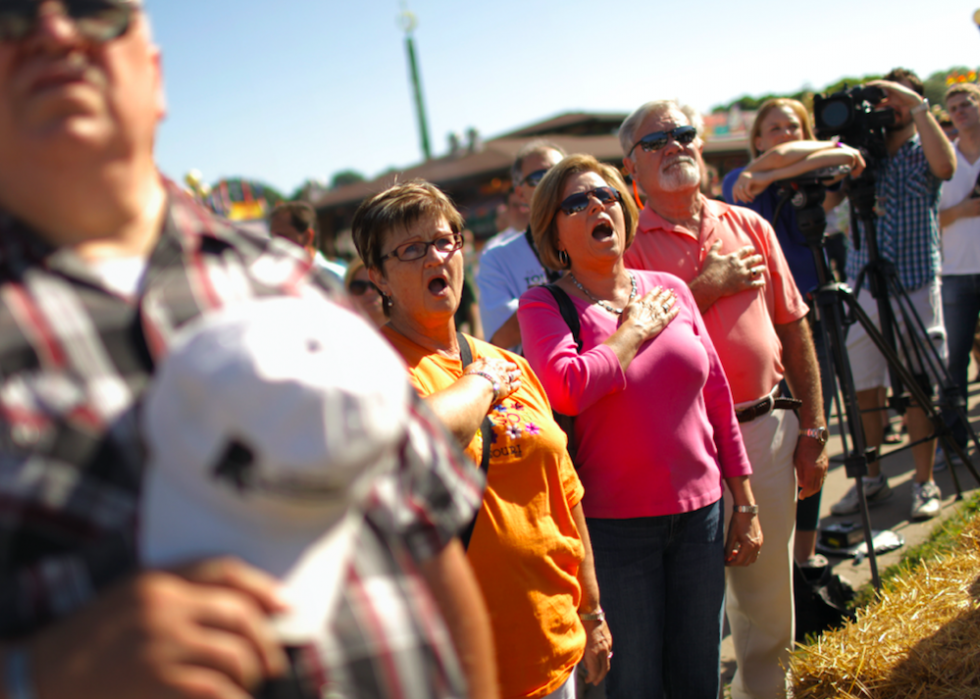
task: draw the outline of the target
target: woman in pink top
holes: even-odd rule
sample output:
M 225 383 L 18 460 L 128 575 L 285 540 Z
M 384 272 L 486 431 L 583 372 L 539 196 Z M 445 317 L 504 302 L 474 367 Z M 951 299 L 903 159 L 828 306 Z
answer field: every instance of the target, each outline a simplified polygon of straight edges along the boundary
M 609 698 L 677 696 L 710 699 L 718 697 L 725 565 L 751 565 L 761 548 L 762 537 L 747 476 L 752 472 L 738 430 L 729 387 L 696 305 L 684 282 L 669 274 L 625 269 L 622 256 L 634 236 L 639 213 L 632 201 L 619 195 L 626 188 L 618 171 L 585 155 L 572 155 L 550 170 L 538 186 L 532 203 L 531 228 L 544 265 L 569 272 L 554 285 L 569 296 L 580 322 L 580 350 L 549 289 L 533 288 L 522 296 L 518 313 L 525 356 L 543 384 L 555 411 L 575 416 L 576 463 L 586 492 L 583 500 L 606 617 L 618 647 L 606 682 Z M 732 492 L 737 509 L 725 540 L 721 504 L 723 480 Z

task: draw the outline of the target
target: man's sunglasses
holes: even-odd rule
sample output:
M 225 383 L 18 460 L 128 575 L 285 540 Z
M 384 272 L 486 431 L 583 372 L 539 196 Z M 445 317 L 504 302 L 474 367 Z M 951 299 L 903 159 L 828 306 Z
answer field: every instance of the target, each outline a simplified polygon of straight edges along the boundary
M 521 183 L 532 187 L 536 187 L 547 173 L 550 169 L 546 168 L 547 169 L 540 169 L 530 173 L 522 179 Z
M 594 197 L 598 201 L 604 206 L 617 202 L 622 202 L 620 193 L 616 189 L 606 186 L 596 188 L 588 191 L 572 194 L 561 202 L 558 208 L 567 215 L 572 215 L 586 210 L 590 204 L 590 199 Z
M 627 157 L 631 156 L 633 151 L 639 146 L 646 152 L 652 152 L 660 150 L 668 144 L 668 139 L 672 137 L 678 144 L 687 145 L 693 142 L 697 135 L 695 127 L 688 125 L 683 125 L 667 131 L 659 131 L 648 134 L 635 143 L 631 149 Z
M 137 3 L 132 0 L 60 0 L 58 4 L 62 13 L 73 22 L 75 29 L 85 40 L 95 43 L 104 43 L 123 35 L 128 29 L 133 15 L 138 9 Z M 30 36 L 37 30 L 40 20 L 40 8 L 43 3 L 38 0 L 0 0 L 0 41 L 20 41 Z
M 463 238 L 461 234 L 456 233 L 446 236 L 442 236 L 431 241 L 418 241 L 406 243 L 397 247 L 391 252 L 381 257 L 381 262 L 392 256 L 401 261 L 412 261 L 420 259 L 426 256 L 430 246 L 435 248 L 438 253 L 446 254 L 460 250 L 463 246 Z
M 372 282 L 364 280 L 352 280 L 349 285 L 349 292 L 354 296 L 364 296 L 368 291 L 373 289 L 377 293 L 381 293 Z

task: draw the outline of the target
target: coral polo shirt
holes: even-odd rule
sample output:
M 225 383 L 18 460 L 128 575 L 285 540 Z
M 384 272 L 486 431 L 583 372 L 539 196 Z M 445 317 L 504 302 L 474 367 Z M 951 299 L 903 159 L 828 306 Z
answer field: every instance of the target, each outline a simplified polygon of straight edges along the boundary
M 648 207 L 641 212 L 636 237 L 624 257 L 627 267 L 668 272 L 689 283 L 701 273 L 705 258 L 715 241 L 721 241 L 720 255 L 728 254 L 746 246 L 752 246 L 765 260 L 765 288 L 744 291 L 718 299 L 703 315 L 704 322 L 723 366 L 736 404 L 755 400 L 769 394 L 783 377 L 782 347 L 774 326 L 791 323 L 806 316 L 808 308 L 796 286 L 772 227 L 761 217 L 751 210 L 702 197 L 702 218 L 700 236 L 696 237 L 684 229 L 669 222 Z

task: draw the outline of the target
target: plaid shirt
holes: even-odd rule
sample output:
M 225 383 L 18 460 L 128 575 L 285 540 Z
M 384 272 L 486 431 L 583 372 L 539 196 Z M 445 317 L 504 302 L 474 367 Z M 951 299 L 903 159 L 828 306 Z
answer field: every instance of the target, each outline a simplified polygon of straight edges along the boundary
M 906 291 L 913 291 L 926 285 L 939 275 L 941 268 L 941 246 L 939 222 L 940 179 L 931 172 L 917 134 L 901 146 L 896 154 L 882 162 L 877 174 L 876 189 L 877 238 L 880 256 L 894 263 L 899 278 Z M 861 249 L 849 249 L 846 264 L 847 279 L 854 280 L 868 261 L 864 222 L 859 221 Z
M 137 402 L 172 334 L 183 324 L 210 309 L 249 298 L 274 295 L 324 294 L 346 305 L 333 283 L 286 243 L 241 230 L 205 211 L 169 182 L 167 218 L 136 298 L 125 298 L 112 291 L 68 249 L 53 249 L 16 220 L 0 217 L 0 639 L 29 634 L 84 605 L 107 584 L 137 569 L 135 531 L 143 462 L 135 415 Z M 480 477 L 419 403 L 402 449 L 401 469 L 377 483 L 334 623 L 322 643 L 318 668 L 324 687 L 346 696 L 458 697 L 465 694 L 465 682 L 446 630 L 415 565 L 437 553 L 473 515 L 481 501 Z

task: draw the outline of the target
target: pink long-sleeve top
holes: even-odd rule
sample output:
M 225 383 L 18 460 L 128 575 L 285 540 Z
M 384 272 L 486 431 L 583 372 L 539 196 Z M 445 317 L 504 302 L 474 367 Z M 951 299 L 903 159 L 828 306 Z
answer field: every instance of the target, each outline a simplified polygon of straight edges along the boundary
M 665 515 L 693 511 L 717 501 L 722 495 L 723 479 L 752 473 L 734 413 L 731 391 L 696 304 L 685 283 L 671 274 L 633 270 L 640 297 L 658 285 L 676 291 L 679 313 L 658 336 L 644 343 L 625 372 L 612 349 L 602 343 L 617 330 L 618 318 L 578 297 L 571 297 L 580 318 L 583 347 L 581 355 L 552 295 L 544 288 L 532 288 L 521 296 L 518 313 L 525 356 L 543 385 L 555 411 L 575 416 L 575 439 L 580 478 L 585 488 L 583 507 L 587 517 L 616 519 Z

